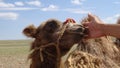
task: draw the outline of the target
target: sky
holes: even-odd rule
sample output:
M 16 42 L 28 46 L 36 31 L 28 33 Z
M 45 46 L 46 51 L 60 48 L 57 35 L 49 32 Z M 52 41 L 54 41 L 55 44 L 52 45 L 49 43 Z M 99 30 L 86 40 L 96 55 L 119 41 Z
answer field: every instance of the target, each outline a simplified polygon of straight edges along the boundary
M 106 23 L 113 24 L 117 23 L 116 22 L 116 21 L 120 15 L 120 0 L 0 0 L 0 40 L 14 40 L 23 39 L 27 39 L 27 37 L 26 37 L 22 34 L 22 30 L 27 26 L 31 24 L 34 24 L 36 27 L 40 25 L 41 23 L 42 22 L 47 20 L 53 18 L 57 19 L 61 21 L 65 21 L 68 18 L 72 18 L 78 22 L 83 19 L 83 18 L 87 16 L 88 13 L 91 13 L 96 15 L 102 20 Z

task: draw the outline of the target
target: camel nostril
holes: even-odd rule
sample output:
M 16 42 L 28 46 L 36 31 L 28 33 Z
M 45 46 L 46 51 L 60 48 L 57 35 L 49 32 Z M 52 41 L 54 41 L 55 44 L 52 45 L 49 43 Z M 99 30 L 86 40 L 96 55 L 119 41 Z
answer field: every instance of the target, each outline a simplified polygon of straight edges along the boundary
M 83 32 L 83 29 L 81 28 L 79 28 L 75 31 L 78 32 Z

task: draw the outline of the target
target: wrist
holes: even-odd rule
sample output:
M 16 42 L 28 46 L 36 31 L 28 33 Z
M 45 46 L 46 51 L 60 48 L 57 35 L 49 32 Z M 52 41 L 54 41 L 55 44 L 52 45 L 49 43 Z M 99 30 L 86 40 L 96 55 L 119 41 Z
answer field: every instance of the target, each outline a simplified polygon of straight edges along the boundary
M 105 27 L 104 29 L 105 25 L 106 24 L 100 23 L 98 27 L 101 33 L 101 36 L 106 36 Z

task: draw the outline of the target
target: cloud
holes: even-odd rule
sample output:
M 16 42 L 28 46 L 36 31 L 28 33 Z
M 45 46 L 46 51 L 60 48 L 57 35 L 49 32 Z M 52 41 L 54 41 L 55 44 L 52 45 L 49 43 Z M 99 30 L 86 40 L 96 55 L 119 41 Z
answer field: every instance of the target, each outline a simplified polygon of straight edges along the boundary
M 66 11 L 77 14 L 88 14 L 90 11 L 85 10 L 81 9 L 77 9 L 67 8 L 69 9 L 65 9 L 62 11 Z
M 0 0 L 0 2 L 2 1 L 4 0 Z
M 14 4 L 10 3 L 0 2 L 0 10 L 32 10 L 37 9 L 39 8 L 26 7 L 24 7 L 25 3 L 24 5 L 24 2 L 14 2 Z M 18 6 L 22 6 L 23 7 L 16 7 Z
M 13 3 L 8 3 L 4 2 L 1 0 L 3 2 L 0 2 L 0 10 L 31 10 L 40 9 L 37 7 L 35 7 L 36 6 L 39 6 L 42 4 L 40 2 L 36 0 L 37 1 L 33 1 L 27 2 L 27 3 L 29 7 L 26 7 L 24 6 L 26 6 L 25 3 L 26 2 L 19 2 L 21 1 L 15 2 L 12 4 Z M 34 6 L 34 7 L 31 7 L 29 6 L 34 5 L 36 5 Z M 19 6 L 19 7 L 18 8 L 18 6 Z
M 108 17 L 104 19 L 103 18 L 104 22 L 109 23 L 116 23 L 117 20 L 120 16 L 120 14 L 115 14 L 115 15 Z
M 82 14 L 87 14 L 91 11 L 81 10 L 76 10 L 71 13 Z
M 43 11 L 58 11 L 58 6 L 54 5 L 49 5 L 48 7 L 40 9 Z
M 26 3 L 29 5 L 40 7 L 41 6 L 41 2 L 36 0 L 37 1 L 32 1 Z
M 112 2 L 115 4 L 120 4 L 120 1 L 115 1 L 117 2 Z
M 21 7 L 17 8 L 19 7 L 15 7 L 13 8 L 0 8 L 0 10 L 33 10 L 38 9 L 40 8 L 35 8 L 25 7 Z
M 7 20 L 5 19 L 10 20 L 16 20 L 17 19 L 19 15 L 17 13 L 9 12 L 0 12 L 0 19 L 3 19 Z
M 0 8 L 6 8 L 15 7 L 15 5 L 10 3 L 8 3 L 0 2 Z
M 82 5 L 83 3 L 82 2 L 86 0 L 71 0 L 71 3 L 77 5 Z
M 24 6 L 24 3 L 22 2 L 15 2 L 15 5 L 20 6 Z
M 12 3 L 14 4 L 10 3 L 6 3 L 1 0 L 0 1 L 0 8 L 12 8 L 18 6 L 24 6 L 25 4 L 25 2 L 20 2 L 20 1 Z M 26 2 L 26 4 L 28 4 L 30 6 L 35 6 L 40 7 L 41 6 L 41 2 L 37 0 L 33 1 Z

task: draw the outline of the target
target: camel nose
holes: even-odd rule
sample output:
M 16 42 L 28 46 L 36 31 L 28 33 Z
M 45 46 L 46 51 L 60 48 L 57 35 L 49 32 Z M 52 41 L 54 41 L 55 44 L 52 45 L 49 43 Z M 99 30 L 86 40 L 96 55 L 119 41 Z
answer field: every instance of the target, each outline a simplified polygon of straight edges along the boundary
M 77 25 L 74 25 L 70 27 L 68 27 L 68 32 L 71 33 L 80 34 L 84 34 L 85 28 L 81 25 L 75 24 Z

